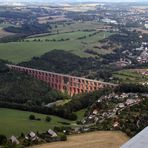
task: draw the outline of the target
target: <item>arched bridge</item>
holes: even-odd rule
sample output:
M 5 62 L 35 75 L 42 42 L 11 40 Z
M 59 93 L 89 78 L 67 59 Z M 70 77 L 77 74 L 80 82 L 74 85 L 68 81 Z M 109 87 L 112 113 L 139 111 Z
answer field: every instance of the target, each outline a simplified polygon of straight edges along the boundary
M 99 90 L 100 88 L 109 87 L 114 87 L 118 85 L 116 84 L 108 83 L 100 81 L 88 79 L 80 77 L 78 77 L 62 74 L 51 72 L 40 70 L 30 68 L 19 66 L 7 64 L 7 65 L 10 69 L 15 70 L 17 71 L 26 73 L 34 77 L 47 83 L 52 88 L 58 90 L 62 92 L 66 92 L 65 91 L 70 95 L 73 96 L 73 95 L 86 92 L 90 92 L 95 90 Z

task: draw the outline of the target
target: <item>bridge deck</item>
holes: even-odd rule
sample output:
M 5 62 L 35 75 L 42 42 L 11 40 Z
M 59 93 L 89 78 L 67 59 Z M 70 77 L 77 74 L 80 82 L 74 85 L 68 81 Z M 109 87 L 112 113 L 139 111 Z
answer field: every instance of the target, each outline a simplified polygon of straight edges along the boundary
M 30 70 L 36 71 L 44 73 L 53 74 L 54 75 L 61 76 L 65 77 L 78 79 L 88 81 L 100 83 L 110 85 L 117 86 L 117 84 L 107 82 L 95 80 L 89 79 L 82 77 L 73 76 L 64 74 L 60 74 L 58 73 L 52 72 L 41 70 L 36 69 L 32 68 L 31 68 L 20 66 L 8 64 L 5 64 L 9 67 L 13 67 L 24 68 Z
M 61 74 L 53 72 L 49 72 L 47 71 L 30 68 L 14 65 L 8 64 L 6 65 L 11 69 L 16 70 L 22 72 L 24 72 L 34 77 L 47 83 L 51 87 L 60 91 L 63 92 L 67 91 L 69 95 L 73 96 L 74 95 L 80 93 L 89 92 L 100 89 L 106 87 L 115 87 L 118 85 L 116 84 L 105 82 L 94 80 L 69 75 Z

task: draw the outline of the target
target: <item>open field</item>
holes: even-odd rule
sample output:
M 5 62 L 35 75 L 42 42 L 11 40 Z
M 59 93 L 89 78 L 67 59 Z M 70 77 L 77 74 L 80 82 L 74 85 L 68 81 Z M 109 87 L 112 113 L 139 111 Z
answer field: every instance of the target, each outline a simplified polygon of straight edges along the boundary
M 11 26 L 13 25 L 11 24 L 4 24 L 0 23 L 0 38 L 8 36 L 14 35 L 14 33 L 11 33 L 4 30 L 4 28 Z
M 6 24 L 0 23 L 0 28 L 5 28 L 10 26 L 14 26 L 14 25 L 7 23 L 9 24 Z
M 46 122 L 45 119 L 47 115 L 30 112 L 24 111 L 22 111 L 11 109 L 0 108 L 0 134 L 3 134 L 7 136 L 11 136 L 12 134 L 18 136 L 23 132 L 26 133 L 30 131 L 39 132 L 44 132 L 50 128 L 52 129 L 56 126 L 66 126 L 65 124 L 63 125 L 62 122 L 69 123 L 70 123 L 70 126 L 76 126 L 76 125 L 75 121 L 73 121 L 67 120 L 56 116 L 48 115 L 52 118 L 50 122 Z M 74 113 L 78 116 L 78 120 L 80 120 L 84 117 L 85 109 L 84 109 Z M 29 115 L 31 115 L 31 114 L 35 115 L 36 118 L 40 118 L 42 120 L 40 121 L 33 121 L 29 120 Z
M 116 78 L 120 80 L 120 82 L 129 82 L 133 83 L 144 82 L 148 82 L 148 76 L 145 76 L 141 74 L 136 72 L 137 71 L 132 70 L 128 69 L 130 70 L 122 70 L 118 72 L 113 73 L 113 76 L 116 80 Z
M 75 32 L 89 30 L 89 31 L 93 30 L 96 31 L 100 30 L 104 30 L 108 28 L 111 28 L 111 26 L 103 23 L 102 22 L 92 21 L 94 22 L 90 21 L 88 21 L 82 22 L 74 21 L 72 22 L 66 22 L 60 23 L 60 22 L 55 24 L 51 24 L 52 28 L 51 33 L 48 33 L 49 34 L 55 34 L 60 33 L 58 34 L 62 33 Z M 46 36 L 47 33 L 44 33 L 42 34 L 36 34 L 31 36 L 45 36 Z
M 40 37 L 30 38 L 26 40 L 33 41 L 35 39 L 39 39 L 43 41 L 47 39 L 50 40 L 56 39 L 55 40 L 65 39 L 70 38 L 68 39 L 73 40 L 83 36 L 87 36 L 92 33 L 94 32 L 77 31 L 75 32 L 61 33 L 62 34 L 49 35 Z
M 117 131 L 97 131 L 99 132 L 94 132 L 82 134 L 77 135 L 69 136 L 67 141 L 63 142 L 58 142 L 47 144 L 45 144 L 37 146 L 33 146 L 32 148 L 65 148 L 118 148 L 129 139 L 124 133 Z
M 52 27 L 52 33 L 57 33 L 57 31 L 60 33 L 67 32 L 76 31 L 91 30 L 102 30 L 106 28 L 110 28 L 111 26 L 104 24 L 100 22 L 96 22 L 87 21 L 83 22 L 74 22 L 67 24 L 68 23 L 58 24 L 57 23 L 56 28 L 54 24 Z
M 71 52 L 82 57 L 85 57 L 94 56 L 83 51 L 87 49 L 92 49 L 96 51 L 96 52 L 100 54 L 104 54 L 112 52 L 111 50 L 107 50 L 97 49 L 94 48 L 94 44 L 99 44 L 99 41 L 112 34 L 108 32 L 102 32 L 98 33 L 95 35 L 90 37 L 89 34 L 91 34 L 94 32 L 85 32 L 79 31 L 77 32 L 73 32 L 60 34 L 54 35 L 49 35 L 42 37 L 30 38 L 22 42 L 14 42 L 4 43 L 0 43 L 0 59 L 3 59 L 8 60 L 12 62 L 17 63 L 30 60 L 32 57 L 36 56 L 40 56 L 47 52 L 48 52 L 55 49 L 59 49 Z M 61 38 L 65 39 L 69 38 L 69 40 L 59 41 Z M 84 37 L 82 36 L 86 36 L 86 38 L 82 39 L 77 39 L 80 37 Z M 36 39 L 38 41 L 32 41 Z M 48 39 L 48 41 L 44 41 L 47 39 Z M 56 40 L 52 41 L 50 41 L 54 39 Z
M 86 110 L 87 109 L 81 109 L 81 110 L 74 113 L 77 115 L 77 119 L 78 121 L 82 120 L 85 114 Z
M 46 115 L 29 112 L 21 111 L 17 110 L 7 109 L 0 108 L 0 134 L 3 134 L 7 136 L 11 136 L 12 134 L 18 136 L 22 133 L 20 132 L 24 132 L 24 133 L 32 131 L 37 132 L 35 131 L 44 132 L 50 128 L 52 129 L 53 128 L 56 126 L 62 126 L 64 125 L 60 122 L 74 123 L 74 122 L 54 116 L 49 116 L 52 118 L 51 122 L 47 122 L 45 121 Z M 30 114 L 34 114 L 36 117 L 37 118 L 41 118 L 41 121 L 33 121 L 29 120 L 29 116 Z
M 2 30 L 4 29 L 0 27 L 0 38 L 8 36 L 14 35 L 14 33 L 7 32 L 4 30 Z

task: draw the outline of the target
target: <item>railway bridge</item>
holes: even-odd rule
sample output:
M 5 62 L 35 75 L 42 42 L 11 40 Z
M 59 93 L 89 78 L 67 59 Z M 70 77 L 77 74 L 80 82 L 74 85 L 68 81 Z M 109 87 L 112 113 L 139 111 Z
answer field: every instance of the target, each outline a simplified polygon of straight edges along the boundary
M 11 69 L 16 71 L 25 73 L 32 76 L 32 77 L 36 78 L 45 82 L 52 88 L 62 92 L 66 92 L 65 91 L 71 96 L 81 93 L 90 92 L 101 89 L 101 88 L 110 87 L 110 88 L 115 87 L 118 85 L 116 84 L 110 83 L 94 80 L 84 78 L 80 77 L 73 76 L 62 74 L 51 72 L 41 70 L 30 68 L 19 66 L 8 64 L 6 65 Z

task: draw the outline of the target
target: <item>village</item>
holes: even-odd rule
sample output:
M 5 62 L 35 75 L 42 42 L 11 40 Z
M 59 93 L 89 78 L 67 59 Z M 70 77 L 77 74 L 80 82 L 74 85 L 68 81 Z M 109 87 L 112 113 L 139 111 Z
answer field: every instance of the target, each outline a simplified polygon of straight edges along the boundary
M 51 129 L 47 130 L 46 132 L 42 133 L 35 132 L 31 131 L 30 132 L 26 134 L 22 133 L 21 134 L 19 137 L 17 137 L 13 135 L 10 138 L 6 139 L 5 139 L 8 143 L 10 147 L 14 145 L 22 145 L 26 147 L 32 145 L 39 144 L 47 142 L 65 141 L 67 140 L 67 136 L 63 133 L 58 133 Z
M 140 94 L 140 95 L 136 93 L 127 93 L 117 94 L 113 93 L 106 96 L 104 96 L 98 99 L 92 106 L 91 112 L 85 118 L 82 122 L 82 124 L 94 124 L 101 123 L 106 119 L 113 118 L 120 114 L 121 112 L 127 108 L 131 108 L 130 107 L 140 103 L 140 102 L 146 98 L 146 95 L 144 94 Z M 113 125 L 113 127 L 115 127 L 119 125 L 119 122 L 118 124 L 116 120 Z M 109 104 L 106 106 L 102 107 L 102 104 L 106 104 L 105 103 Z M 108 101 L 110 103 L 107 103 Z M 108 107 L 109 106 L 109 108 L 105 108 Z M 113 102 L 115 103 L 112 103 Z
M 126 49 L 122 51 L 120 60 L 116 62 L 116 65 L 119 67 L 123 67 L 130 66 L 135 64 L 135 62 L 138 64 L 143 64 L 148 62 L 148 43 L 146 42 L 142 42 L 141 46 L 138 48 L 137 48 L 130 50 L 126 50 Z M 142 38 L 142 36 L 138 37 L 141 38 Z

